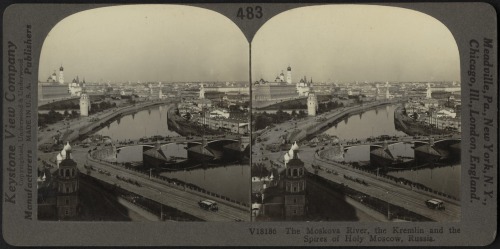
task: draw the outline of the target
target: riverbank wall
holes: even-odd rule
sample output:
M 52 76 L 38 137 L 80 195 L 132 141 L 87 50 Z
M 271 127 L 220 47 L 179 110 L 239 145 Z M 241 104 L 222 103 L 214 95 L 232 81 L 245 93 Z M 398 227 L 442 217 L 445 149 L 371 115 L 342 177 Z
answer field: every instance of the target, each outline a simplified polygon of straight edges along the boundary
M 385 101 L 375 102 L 364 104 L 359 106 L 349 107 L 343 108 L 339 113 L 331 115 L 321 122 L 317 122 L 309 126 L 305 130 L 295 137 L 295 140 L 300 141 L 306 139 L 310 139 L 318 134 L 323 132 L 338 123 L 342 120 L 350 116 L 365 112 L 366 111 L 383 106 L 396 104 L 400 101 L 397 100 L 389 100 Z
M 169 101 L 156 101 L 154 102 L 150 102 L 135 104 L 135 105 L 118 108 L 115 109 L 105 116 L 96 121 L 90 121 L 88 124 L 77 130 L 73 130 L 66 132 L 63 136 L 62 141 L 73 141 L 79 138 L 82 138 L 89 135 L 97 129 L 103 127 L 112 122 L 120 117 L 132 114 L 142 110 L 148 108 L 169 103 Z

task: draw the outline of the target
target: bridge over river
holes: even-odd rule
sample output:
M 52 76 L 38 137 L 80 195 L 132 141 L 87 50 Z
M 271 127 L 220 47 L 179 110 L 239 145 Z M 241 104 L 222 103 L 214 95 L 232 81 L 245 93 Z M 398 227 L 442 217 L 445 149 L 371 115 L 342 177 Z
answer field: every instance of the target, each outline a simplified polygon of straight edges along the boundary
M 91 175 L 91 176 L 107 183 L 119 185 L 121 188 L 157 202 L 177 209 L 206 221 L 250 221 L 250 208 L 248 204 L 240 203 L 231 201 L 214 194 L 194 191 L 181 185 L 173 184 L 168 184 L 164 181 L 155 177 L 150 177 L 146 174 L 128 169 L 90 157 L 86 149 L 74 149 L 72 155 L 76 161 L 82 162 L 97 169 L 106 170 L 110 174 L 100 174 L 96 171 L 89 171 L 85 169 L 84 164 L 78 164 L 80 172 Z M 219 208 L 219 212 L 214 212 L 203 210 L 198 206 L 197 202 L 204 199 L 211 199 L 217 201 Z M 140 186 L 119 180 L 116 176 L 129 179 L 138 182 Z
M 394 181 L 383 175 L 377 175 L 351 166 L 346 163 L 342 163 L 320 157 L 318 150 L 332 142 L 331 140 L 320 141 L 315 144 L 308 142 L 300 143 L 300 141 L 311 140 L 319 134 L 324 132 L 329 135 L 335 135 L 344 146 L 353 146 L 364 145 L 375 146 L 384 140 L 375 141 L 371 138 L 386 134 L 390 134 L 390 139 L 384 139 L 394 143 L 403 142 L 419 144 L 429 141 L 429 137 L 418 137 L 406 136 L 399 131 L 395 131 L 391 105 L 397 104 L 397 100 L 376 102 L 336 109 L 315 117 L 309 117 L 291 122 L 286 122 L 264 130 L 256 134 L 260 142 L 252 146 L 253 162 L 261 162 L 270 167 L 268 164 L 272 161 L 271 165 L 281 170 L 283 169 L 283 164 L 274 162 L 282 162 L 285 151 L 270 151 L 271 145 L 279 144 L 284 137 L 291 143 L 296 140 L 300 145 L 299 157 L 305 164 L 306 169 L 311 173 L 329 181 L 344 185 L 360 193 L 377 198 L 390 204 L 401 207 L 415 213 L 436 221 L 459 221 L 461 217 L 460 201 L 442 195 L 436 191 L 429 191 Z M 425 205 L 425 201 L 433 198 L 443 199 L 447 210 L 441 211 L 430 209 Z M 435 142 L 439 144 L 455 143 L 460 140 L 458 136 L 432 136 Z M 386 108 L 379 108 L 379 106 L 386 106 Z M 355 182 L 351 179 L 360 179 Z M 331 132 L 325 131 L 332 128 Z

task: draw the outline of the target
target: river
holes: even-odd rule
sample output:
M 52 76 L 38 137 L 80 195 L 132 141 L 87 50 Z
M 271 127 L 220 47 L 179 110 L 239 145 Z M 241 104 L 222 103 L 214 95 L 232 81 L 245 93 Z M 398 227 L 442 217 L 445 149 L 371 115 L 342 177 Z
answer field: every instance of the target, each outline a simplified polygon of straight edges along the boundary
M 388 105 L 367 111 L 363 113 L 351 116 L 325 131 L 326 134 L 335 135 L 342 139 L 352 140 L 353 139 L 365 139 L 371 137 L 376 137 L 381 135 L 398 136 L 402 136 L 407 135 L 400 131 L 396 130 L 394 123 L 394 110 L 396 109 L 396 105 Z
M 115 141 L 123 141 L 129 139 L 138 139 L 144 137 L 150 137 L 155 135 L 168 136 L 180 136 L 177 133 L 168 129 L 167 119 L 168 105 L 154 106 L 146 110 L 142 110 L 136 113 L 122 117 L 114 121 L 106 127 L 98 131 L 97 134 L 111 137 Z
M 163 172 L 161 175 L 190 183 L 215 193 L 217 193 L 235 200 L 248 203 L 250 196 L 250 169 L 249 165 L 235 164 L 221 165 L 221 166 L 206 168 L 201 167 L 185 171 L 169 172 Z M 113 141 L 122 141 L 130 139 L 138 139 L 145 136 L 150 137 L 155 135 L 166 136 L 180 136 L 177 133 L 168 129 L 167 119 L 168 105 L 153 107 L 147 110 L 143 110 L 131 115 L 124 116 L 98 131 L 97 134 L 111 137 Z M 125 147 L 120 149 L 117 156 L 117 162 L 123 163 L 128 162 L 133 162 L 141 164 L 143 160 L 143 150 L 142 146 L 136 146 Z M 187 158 L 187 152 L 185 148 L 186 144 L 179 144 L 174 143 L 161 146 L 162 150 L 167 157 L 173 156 Z
M 353 140 L 358 139 L 363 140 L 370 137 L 376 137 L 381 135 L 398 136 L 405 136 L 406 134 L 400 131 L 396 130 L 394 123 L 394 111 L 398 105 L 391 105 L 382 107 L 359 114 L 351 116 L 325 131 L 326 134 L 338 136 L 340 140 Z M 461 169 L 460 162 L 449 166 L 411 170 L 394 171 L 387 173 L 390 175 L 407 179 L 414 182 L 423 184 L 435 190 L 460 198 L 461 174 Z M 370 152 L 369 145 L 361 145 L 359 146 L 353 146 L 346 149 L 343 160 L 347 162 L 368 162 L 370 159 Z M 408 143 L 398 143 L 387 146 L 395 157 L 399 156 L 413 159 L 414 155 L 412 144 Z

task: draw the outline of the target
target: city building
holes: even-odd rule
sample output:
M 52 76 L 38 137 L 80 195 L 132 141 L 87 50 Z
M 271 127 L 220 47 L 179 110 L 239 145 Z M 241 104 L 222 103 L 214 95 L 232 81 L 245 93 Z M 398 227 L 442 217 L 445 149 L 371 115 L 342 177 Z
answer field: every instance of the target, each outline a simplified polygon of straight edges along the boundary
M 299 147 L 296 142 L 295 142 L 289 151 L 284 155 L 285 165 L 284 169 L 271 174 L 268 178 L 261 191 L 262 204 L 260 207 L 260 218 L 275 220 L 303 220 L 306 213 L 307 200 L 306 195 L 306 170 L 304 166 L 304 162 L 298 156 Z
M 286 169 L 285 171 L 284 180 L 285 192 L 284 197 L 285 219 L 288 220 L 295 220 L 304 216 L 305 213 L 306 199 L 305 193 L 306 187 L 305 175 L 306 171 L 304 166 L 304 162 L 298 158 L 298 147 L 296 141 L 289 152 L 291 157 L 285 165 Z
M 71 158 L 71 147 L 68 142 L 63 149 L 66 151 L 66 158 L 61 161 L 56 177 L 57 181 L 57 217 L 60 219 L 69 219 L 78 215 L 78 208 L 79 204 L 78 193 L 79 186 L 78 175 L 77 163 Z
M 316 116 L 318 108 L 318 103 L 317 98 L 314 92 L 309 92 L 307 101 L 308 115 L 309 116 Z
M 82 93 L 80 97 L 80 116 L 84 117 L 89 116 L 89 114 L 91 107 L 90 100 L 89 96 L 85 93 Z
M 431 83 L 427 83 L 426 95 L 426 99 L 431 99 L 432 97 L 432 90 L 430 84 Z
M 287 76 L 286 80 L 283 71 L 276 77 L 274 82 L 268 82 L 262 79 L 254 83 L 252 87 L 252 106 L 255 108 L 261 108 L 278 103 L 291 100 L 302 98 L 306 98 L 309 91 L 309 86 L 306 82 L 302 81 L 297 83 L 298 84 L 293 85 L 291 68 L 290 65 L 287 69 Z
M 59 76 L 58 80 L 59 84 L 64 84 L 64 77 L 63 73 L 64 69 L 62 65 L 61 66 L 59 69 Z
M 77 167 L 77 163 L 72 159 L 71 152 L 72 150 L 69 141 L 63 148 L 61 152 L 56 157 L 57 166 L 50 170 L 46 169 L 38 172 L 39 176 L 37 180 L 38 196 L 38 218 L 44 220 L 71 220 L 77 218 L 80 213 L 80 207 L 79 192 L 80 188 L 79 181 L 79 171 Z

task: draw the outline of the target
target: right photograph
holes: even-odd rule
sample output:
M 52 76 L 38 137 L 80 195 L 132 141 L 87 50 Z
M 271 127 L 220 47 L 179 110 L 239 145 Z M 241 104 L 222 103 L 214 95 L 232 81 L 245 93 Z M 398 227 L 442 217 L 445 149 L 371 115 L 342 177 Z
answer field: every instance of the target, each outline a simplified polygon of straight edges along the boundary
M 446 26 L 438 20 L 421 12 L 402 8 L 370 5 L 325 5 L 292 9 L 277 15 L 265 23 L 256 34 L 252 42 L 251 80 L 252 128 L 251 160 L 252 192 L 252 221 L 347 221 L 370 222 L 459 222 L 461 217 L 461 88 L 459 52 L 455 39 Z

